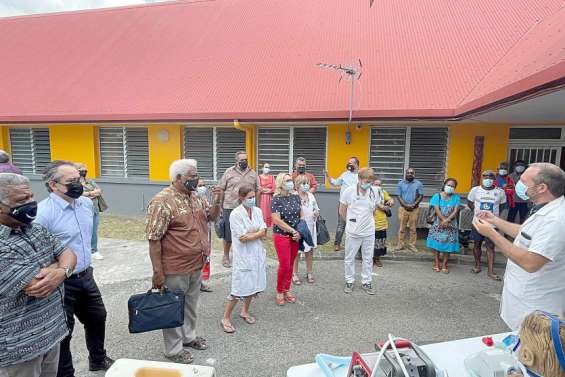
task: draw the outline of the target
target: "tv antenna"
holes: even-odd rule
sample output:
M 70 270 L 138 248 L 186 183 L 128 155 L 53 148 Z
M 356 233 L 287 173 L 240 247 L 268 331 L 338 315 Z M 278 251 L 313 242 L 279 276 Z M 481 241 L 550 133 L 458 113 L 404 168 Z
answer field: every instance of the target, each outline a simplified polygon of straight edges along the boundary
M 349 98 L 349 116 L 348 123 L 351 124 L 352 118 L 353 106 L 353 102 L 355 86 L 355 82 L 361 78 L 362 72 L 362 63 L 359 58 L 356 65 L 351 67 L 340 65 L 322 63 L 318 63 L 317 66 L 323 68 L 330 69 L 334 69 L 340 73 L 340 78 L 338 82 L 342 82 L 341 81 L 346 74 L 351 82 L 351 88 Z

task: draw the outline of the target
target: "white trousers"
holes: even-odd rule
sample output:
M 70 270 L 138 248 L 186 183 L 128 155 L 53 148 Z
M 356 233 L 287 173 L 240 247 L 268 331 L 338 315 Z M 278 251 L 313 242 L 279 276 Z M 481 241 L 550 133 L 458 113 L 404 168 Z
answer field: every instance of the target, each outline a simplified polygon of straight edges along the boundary
M 345 279 L 346 283 L 354 283 L 355 277 L 355 256 L 360 248 L 361 249 L 362 257 L 362 273 L 361 271 L 362 284 L 372 283 L 373 262 L 374 244 L 375 240 L 374 235 L 363 237 L 353 237 L 348 234 L 346 235 L 345 248 L 344 265 Z

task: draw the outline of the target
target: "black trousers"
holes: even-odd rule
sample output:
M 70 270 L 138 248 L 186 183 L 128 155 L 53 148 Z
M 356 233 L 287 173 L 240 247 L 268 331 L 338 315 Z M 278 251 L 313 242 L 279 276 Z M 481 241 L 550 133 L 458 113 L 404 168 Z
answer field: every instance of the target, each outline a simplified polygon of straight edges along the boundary
M 515 207 L 511 208 L 509 208 L 508 212 L 507 221 L 514 223 L 516 223 L 516 215 L 519 215 L 519 219 L 518 224 L 523 224 L 527 217 L 529 212 L 528 203 L 523 203 L 519 202 L 521 203 L 515 203 Z
M 107 313 L 98 287 L 93 277 L 92 268 L 89 268 L 78 276 L 74 276 L 66 280 L 64 285 L 65 291 L 64 304 L 69 330 L 69 334 L 61 343 L 59 365 L 57 377 L 74 377 L 74 370 L 70 348 L 70 344 L 76 316 L 80 322 L 84 325 L 86 342 L 90 361 L 94 363 L 99 363 L 104 360 L 106 353 L 104 346 L 105 336 L 105 325 Z

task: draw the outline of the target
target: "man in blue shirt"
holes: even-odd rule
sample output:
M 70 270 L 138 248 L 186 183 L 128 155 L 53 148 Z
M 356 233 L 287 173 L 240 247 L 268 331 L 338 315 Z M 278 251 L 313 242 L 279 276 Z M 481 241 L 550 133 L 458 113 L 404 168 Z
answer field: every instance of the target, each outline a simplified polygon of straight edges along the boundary
M 357 185 L 358 181 L 359 161 L 358 157 L 351 157 L 348 161 L 346 167 L 347 170 L 340 175 L 337 179 L 331 178 L 326 170 L 325 175 L 333 187 L 340 187 L 340 197 L 348 187 Z M 339 203 L 338 205 L 338 221 L 335 239 L 335 251 L 341 250 L 341 243 L 345 229 L 346 223 L 345 219 L 340 216 L 339 211 Z
M 82 196 L 83 188 L 80 179 L 80 175 L 73 162 L 63 161 L 52 161 L 45 169 L 43 173 L 43 180 L 50 194 L 48 198 L 40 202 L 36 222 L 44 226 L 48 230 L 76 255 L 77 262 L 74 274 L 65 281 L 65 291 L 64 304 L 69 326 L 69 334 L 61 343 L 58 377 L 74 377 L 74 370 L 70 348 L 75 315 L 84 324 L 86 341 L 89 354 L 89 371 L 107 370 L 114 361 L 107 356 L 104 348 L 106 311 L 100 292 L 94 279 L 91 265 L 91 241 L 93 226 L 93 205 L 90 199 Z
M 417 235 L 416 230 L 416 226 L 419 210 L 419 205 L 423 197 L 423 183 L 415 178 L 415 170 L 412 168 L 408 168 L 405 173 L 405 179 L 400 181 L 398 184 L 398 200 L 400 205 L 399 210 L 399 239 L 397 247 L 395 249 L 396 251 L 405 249 L 405 245 L 406 227 L 409 226 L 409 243 L 408 248 L 410 251 L 417 252 L 416 243 Z

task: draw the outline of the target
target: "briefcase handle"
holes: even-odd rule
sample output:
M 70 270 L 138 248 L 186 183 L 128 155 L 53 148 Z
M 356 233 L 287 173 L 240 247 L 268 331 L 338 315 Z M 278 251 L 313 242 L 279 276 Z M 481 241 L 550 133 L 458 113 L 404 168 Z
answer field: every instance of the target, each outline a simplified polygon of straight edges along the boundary
M 147 293 L 148 295 L 152 294 L 156 294 L 158 293 L 162 295 L 167 292 L 169 292 L 169 288 L 167 286 L 163 285 L 162 289 L 158 289 L 154 288 L 149 289 Z

